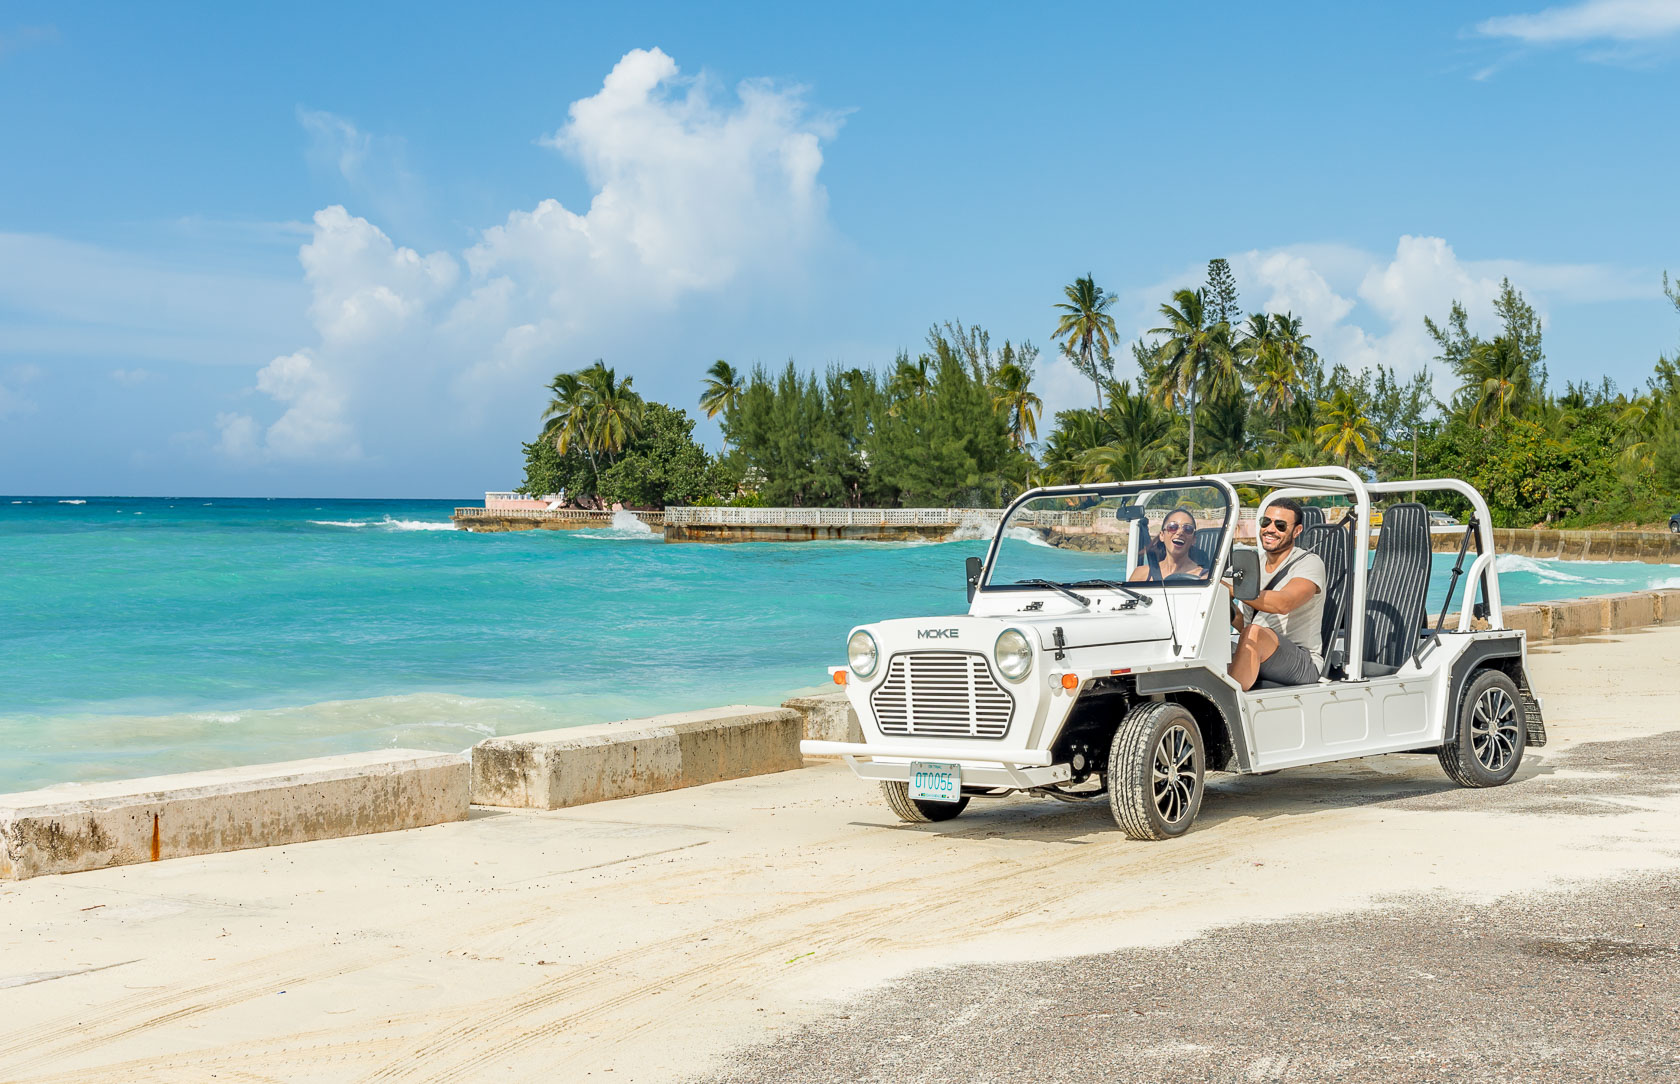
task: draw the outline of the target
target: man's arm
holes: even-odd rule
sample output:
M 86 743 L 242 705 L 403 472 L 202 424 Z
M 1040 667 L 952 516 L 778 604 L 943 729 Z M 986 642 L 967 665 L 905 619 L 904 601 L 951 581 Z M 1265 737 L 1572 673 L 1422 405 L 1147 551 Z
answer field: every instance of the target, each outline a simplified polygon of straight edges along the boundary
M 1258 611 L 1278 614 L 1288 614 L 1309 600 L 1319 587 L 1312 580 L 1302 576 L 1292 577 L 1281 589 L 1261 591 L 1257 598 L 1246 604 Z

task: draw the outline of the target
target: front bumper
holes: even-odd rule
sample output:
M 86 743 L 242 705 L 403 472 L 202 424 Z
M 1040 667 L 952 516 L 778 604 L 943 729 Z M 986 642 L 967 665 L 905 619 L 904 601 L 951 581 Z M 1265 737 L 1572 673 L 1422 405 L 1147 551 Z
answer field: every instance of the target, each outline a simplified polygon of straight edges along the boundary
M 861 779 L 909 781 L 912 761 L 942 761 L 960 763 L 963 786 L 1025 789 L 1070 781 L 1073 772 L 1068 764 L 1052 764 L 1050 753 L 1034 750 L 1015 750 L 988 757 L 970 744 L 925 742 L 888 748 L 860 743 L 808 740 L 800 743 L 801 752 L 808 756 L 841 756 Z

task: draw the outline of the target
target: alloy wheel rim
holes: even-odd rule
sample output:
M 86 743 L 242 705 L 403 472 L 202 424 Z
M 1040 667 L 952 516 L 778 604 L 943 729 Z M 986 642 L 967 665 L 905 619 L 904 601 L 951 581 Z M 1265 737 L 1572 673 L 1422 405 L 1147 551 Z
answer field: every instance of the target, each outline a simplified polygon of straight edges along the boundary
M 1153 761 L 1153 800 L 1157 812 L 1166 823 L 1175 823 L 1187 817 L 1195 791 L 1196 782 L 1195 747 L 1188 731 L 1181 725 L 1174 725 L 1165 731 L 1156 745 Z
M 1497 773 L 1506 768 L 1515 755 L 1520 733 L 1515 702 L 1503 688 L 1494 687 L 1483 692 L 1476 702 L 1471 722 L 1471 745 L 1478 762 L 1489 772 Z

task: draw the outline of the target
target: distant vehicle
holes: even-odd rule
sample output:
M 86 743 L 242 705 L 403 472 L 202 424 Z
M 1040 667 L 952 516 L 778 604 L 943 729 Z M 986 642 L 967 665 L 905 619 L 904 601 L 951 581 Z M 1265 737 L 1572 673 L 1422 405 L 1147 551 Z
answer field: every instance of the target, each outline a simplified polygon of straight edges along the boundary
M 1668 526 L 1671 533 L 1680 534 L 1680 513 L 1676 513 L 1670 517 Z
M 1460 525 L 1460 521 L 1446 512 L 1438 510 L 1430 510 L 1428 514 L 1430 527 L 1448 527 Z

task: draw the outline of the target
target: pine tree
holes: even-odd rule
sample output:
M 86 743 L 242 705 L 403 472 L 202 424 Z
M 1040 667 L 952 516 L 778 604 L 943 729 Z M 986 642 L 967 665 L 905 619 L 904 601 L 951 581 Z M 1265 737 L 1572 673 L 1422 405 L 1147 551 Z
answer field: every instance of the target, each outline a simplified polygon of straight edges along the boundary
M 1226 259 L 1216 258 L 1209 261 L 1205 292 L 1208 302 L 1208 318 L 1210 323 L 1234 323 L 1241 314 L 1239 306 L 1239 296 L 1234 276 Z

